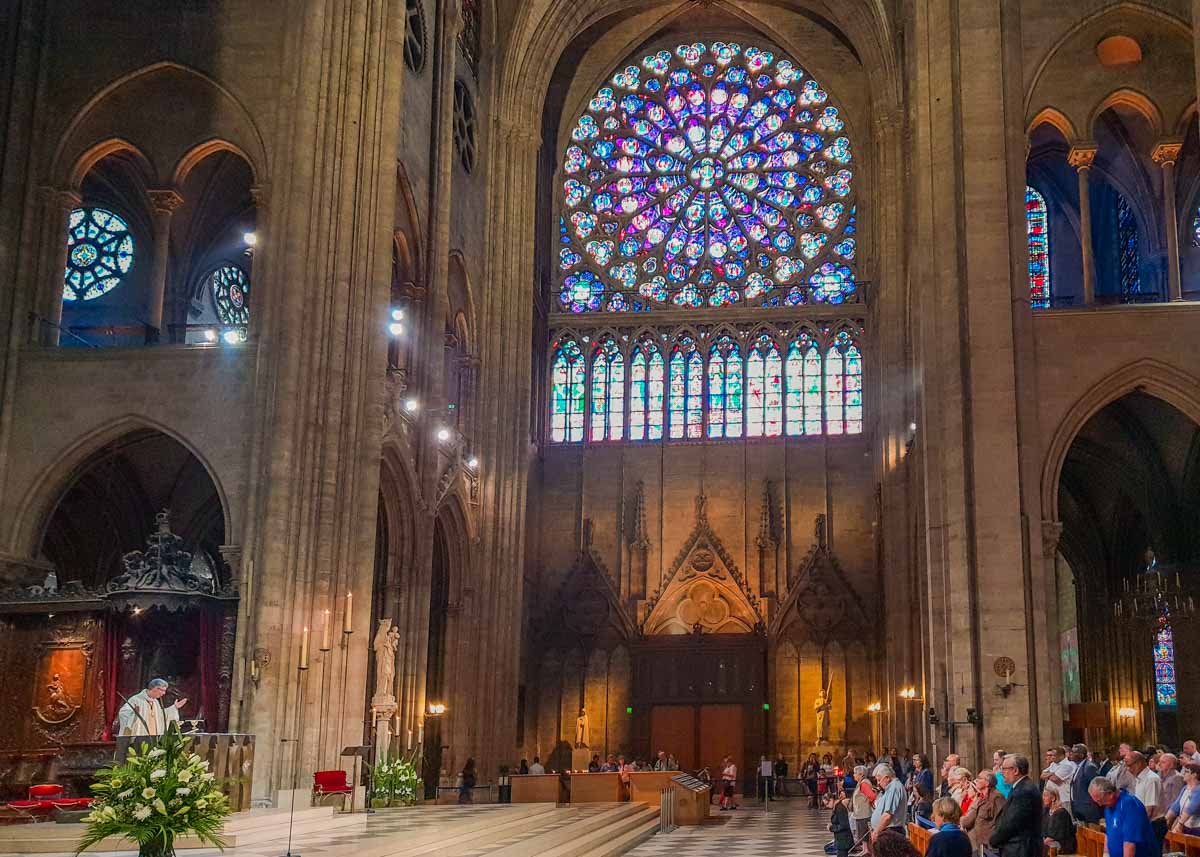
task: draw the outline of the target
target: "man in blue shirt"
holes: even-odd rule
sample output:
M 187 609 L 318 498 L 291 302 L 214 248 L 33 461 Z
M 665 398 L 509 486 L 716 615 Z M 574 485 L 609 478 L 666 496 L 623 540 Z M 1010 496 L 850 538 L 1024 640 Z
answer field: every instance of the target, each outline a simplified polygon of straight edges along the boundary
M 893 767 L 886 764 L 878 764 L 873 773 L 881 789 L 874 806 L 871 818 L 871 842 L 875 841 L 881 833 L 888 829 L 892 829 L 906 836 L 907 812 L 907 795 L 904 787 L 896 777 Z
M 1089 788 L 1089 793 L 1097 805 L 1104 808 L 1107 857 L 1159 857 L 1160 850 L 1158 840 L 1154 834 L 1146 808 L 1133 794 L 1117 788 L 1113 782 L 1103 777 L 1095 777 Z

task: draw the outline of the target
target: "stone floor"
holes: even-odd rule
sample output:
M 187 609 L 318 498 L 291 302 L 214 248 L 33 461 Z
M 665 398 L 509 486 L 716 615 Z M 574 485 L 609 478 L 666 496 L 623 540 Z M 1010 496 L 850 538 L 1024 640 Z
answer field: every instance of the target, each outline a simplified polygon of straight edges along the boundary
M 627 857 L 744 857 L 784 857 L 823 857 L 823 846 L 833 838 L 827 829 L 829 814 L 823 810 L 808 809 L 807 799 L 794 798 L 770 802 L 765 813 L 761 804 L 743 805 L 739 810 L 717 813 L 725 822 L 680 828 L 667 835 L 660 834 L 627 853 Z

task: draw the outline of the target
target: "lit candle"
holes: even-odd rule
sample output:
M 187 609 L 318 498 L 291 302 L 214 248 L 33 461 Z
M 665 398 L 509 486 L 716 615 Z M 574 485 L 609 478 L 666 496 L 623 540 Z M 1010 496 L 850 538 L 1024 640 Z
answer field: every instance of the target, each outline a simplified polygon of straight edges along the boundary
M 343 630 L 344 635 L 352 633 L 352 612 L 353 596 L 351 592 L 347 592 L 345 600 L 345 604 Z
M 301 647 L 299 669 L 306 670 L 309 668 L 309 627 L 303 627 L 302 632 Z
M 326 652 L 332 650 L 331 637 L 330 611 L 326 609 L 323 613 L 321 651 Z

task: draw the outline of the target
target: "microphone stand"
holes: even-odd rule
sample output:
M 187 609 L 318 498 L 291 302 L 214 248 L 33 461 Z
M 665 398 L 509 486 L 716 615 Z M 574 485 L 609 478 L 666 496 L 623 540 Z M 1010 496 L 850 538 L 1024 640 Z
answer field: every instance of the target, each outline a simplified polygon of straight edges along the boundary
M 285 853 L 282 857 L 302 857 L 299 853 L 293 853 L 291 850 L 295 799 L 296 787 L 295 768 L 293 763 L 292 791 L 291 802 L 289 810 L 289 825 L 288 832 L 287 849 Z M 290 739 L 280 738 L 280 744 L 293 743 L 299 744 L 299 738 Z

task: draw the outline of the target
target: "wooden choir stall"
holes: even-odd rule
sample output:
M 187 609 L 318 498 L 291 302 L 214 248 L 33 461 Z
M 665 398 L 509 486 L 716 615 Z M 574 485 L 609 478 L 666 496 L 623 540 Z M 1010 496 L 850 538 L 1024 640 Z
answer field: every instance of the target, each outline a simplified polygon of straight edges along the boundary
M 33 783 L 58 783 L 69 797 L 87 797 L 95 771 L 122 757 L 130 739 L 120 737 L 117 718 L 124 699 L 143 690 L 151 678 L 163 678 L 171 685 L 162 704 L 188 699 L 180 714 L 183 731 L 192 733 L 193 748 L 226 784 L 235 809 L 248 809 L 254 754 L 254 736 L 227 733 L 238 602 L 236 581 L 225 564 L 198 545 L 189 544 L 171 531 L 167 511 L 156 516 L 144 549 L 127 552 L 106 579 L 68 569 L 28 567 L 21 583 L 0 589 L 0 676 L 8 691 L 0 697 L 0 720 L 7 726 L 0 734 L 0 801 L 23 799 Z

